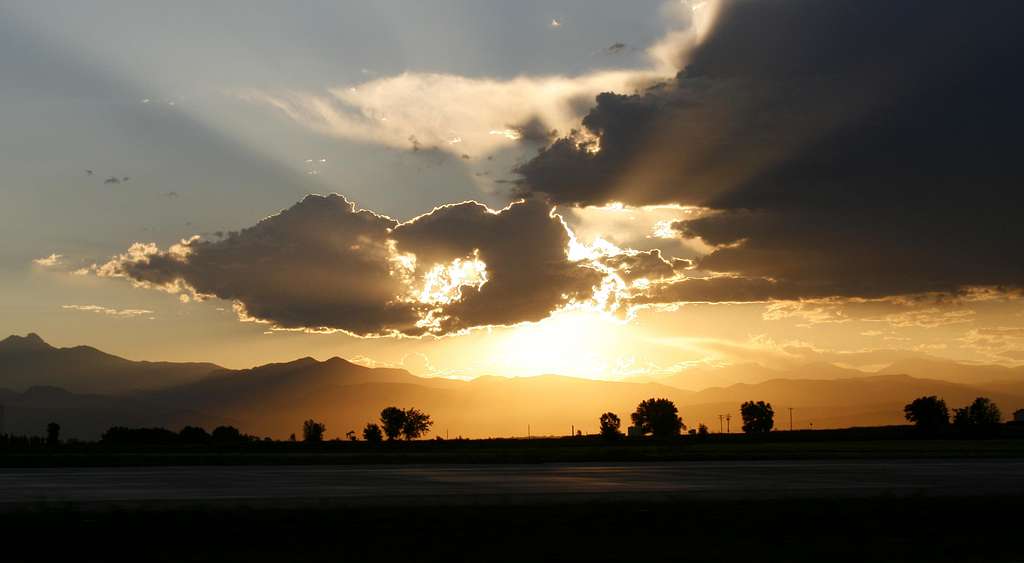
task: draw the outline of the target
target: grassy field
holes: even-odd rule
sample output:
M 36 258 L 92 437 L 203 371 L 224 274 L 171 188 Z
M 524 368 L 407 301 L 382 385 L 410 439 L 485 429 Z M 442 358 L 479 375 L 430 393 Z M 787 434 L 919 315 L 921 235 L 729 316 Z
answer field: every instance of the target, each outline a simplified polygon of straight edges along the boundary
M 777 432 L 765 439 L 739 435 L 714 435 L 701 439 L 687 437 L 674 441 L 624 440 L 608 442 L 595 437 L 539 439 L 428 441 L 373 444 L 362 442 L 328 442 L 317 444 L 282 442 L 259 442 L 235 445 L 115 446 L 100 444 L 83 444 L 0 452 L 0 467 L 204 465 L 291 464 L 517 463 L 706 460 L 872 459 L 1007 458 L 1024 458 L 1024 439 L 1016 435 L 985 439 L 925 439 L 903 436 L 818 432 L 796 437 Z
M 593 502 L 555 506 L 471 506 L 347 508 L 259 509 L 202 507 L 122 512 L 80 512 L 72 509 L 38 508 L 0 516 L 0 529 L 4 529 L 4 562 L 72 559 L 76 561 L 144 560 L 149 561 L 448 561 L 642 561 L 646 560 L 834 562 L 937 561 L 1021 561 L 1018 517 L 1021 497 L 942 499 L 926 498 L 894 499 L 747 501 L 700 501 L 651 503 Z

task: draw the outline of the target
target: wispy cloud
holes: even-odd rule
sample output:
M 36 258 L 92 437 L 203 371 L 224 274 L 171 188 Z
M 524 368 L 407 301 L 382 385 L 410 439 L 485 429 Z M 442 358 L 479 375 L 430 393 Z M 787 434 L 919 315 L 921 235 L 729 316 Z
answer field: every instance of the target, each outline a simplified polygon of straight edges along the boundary
M 152 315 L 154 311 L 143 309 L 120 309 L 112 308 L 96 305 L 79 305 L 74 304 L 70 305 L 62 305 L 61 308 L 65 310 L 70 310 L 88 312 L 114 317 L 123 318 L 132 318 Z
M 650 66 L 644 69 L 601 70 L 579 75 L 520 76 L 510 79 L 478 78 L 451 74 L 410 72 L 319 92 L 249 90 L 235 93 L 241 99 L 275 108 L 302 125 L 328 135 L 411 150 L 435 148 L 458 156 L 470 152 L 485 155 L 526 140 L 537 140 L 525 130 L 540 125 L 546 133 L 556 129 L 562 135 L 579 126 L 581 117 L 589 110 L 597 94 L 610 91 L 625 93 L 634 92 L 674 75 L 685 62 L 685 53 L 696 44 L 704 18 L 688 4 L 672 3 L 664 14 L 674 29 L 647 50 Z M 553 19 L 550 26 L 557 28 L 562 24 Z M 615 44 L 614 50 L 625 49 L 625 44 Z
M 33 262 L 38 265 L 46 267 L 51 267 L 59 265 L 63 259 L 63 255 L 54 253 L 50 255 L 45 257 L 34 259 Z

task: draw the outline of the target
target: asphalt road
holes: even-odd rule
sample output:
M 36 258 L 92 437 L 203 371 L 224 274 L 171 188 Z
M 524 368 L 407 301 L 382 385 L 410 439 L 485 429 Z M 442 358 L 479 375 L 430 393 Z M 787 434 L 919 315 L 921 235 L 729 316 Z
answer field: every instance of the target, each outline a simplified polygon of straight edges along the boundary
M 958 496 L 1024 494 L 1024 460 L 897 460 L 865 461 L 762 461 L 503 465 L 345 466 L 203 466 L 120 468 L 42 468 L 0 469 L 0 507 L 7 508 L 53 502 L 79 504 L 231 502 L 284 504 L 302 502 L 327 502 L 359 504 L 423 503 L 447 504 L 489 502 L 528 503 L 564 502 L 576 499 L 626 499 L 840 497 L 891 495 Z

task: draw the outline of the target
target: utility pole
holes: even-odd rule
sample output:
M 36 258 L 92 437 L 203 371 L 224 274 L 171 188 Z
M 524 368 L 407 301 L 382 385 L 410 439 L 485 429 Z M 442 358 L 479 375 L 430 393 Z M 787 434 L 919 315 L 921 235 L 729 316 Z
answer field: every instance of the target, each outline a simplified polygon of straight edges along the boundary
M 720 433 L 723 433 L 723 416 L 724 415 L 720 414 L 717 416 L 719 417 L 720 425 Z
M 731 415 L 726 413 L 725 417 L 726 423 L 726 431 L 727 433 L 731 433 L 730 426 L 729 424 L 731 419 Z
M 575 429 L 574 425 L 571 425 L 571 431 L 570 436 L 573 437 L 575 436 Z
M 531 428 L 529 424 L 528 425 L 528 439 L 532 437 Z
M 793 431 L 793 407 L 788 407 L 790 420 L 790 431 Z

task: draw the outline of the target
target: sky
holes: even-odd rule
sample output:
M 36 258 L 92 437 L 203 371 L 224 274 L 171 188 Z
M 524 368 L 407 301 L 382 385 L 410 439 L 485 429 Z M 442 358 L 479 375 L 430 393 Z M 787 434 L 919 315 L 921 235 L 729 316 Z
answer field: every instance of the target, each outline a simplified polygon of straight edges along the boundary
M 0 0 L 0 270 L 0 333 L 36 332 L 57 346 L 88 344 L 131 359 L 212 361 L 231 368 L 304 357 L 345 357 L 367 365 L 404 367 L 417 374 L 450 376 L 563 374 L 606 379 L 668 375 L 697 366 L 755 362 L 776 368 L 821 361 L 872 370 L 909 356 L 1016 366 L 1024 363 L 1019 157 L 1020 43 L 1014 24 L 1022 9 L 1008 2 L 967 9 L 961 3 L 782 0 L 435 2 L 21 2 Z

